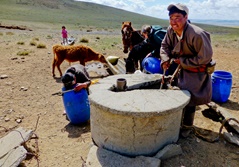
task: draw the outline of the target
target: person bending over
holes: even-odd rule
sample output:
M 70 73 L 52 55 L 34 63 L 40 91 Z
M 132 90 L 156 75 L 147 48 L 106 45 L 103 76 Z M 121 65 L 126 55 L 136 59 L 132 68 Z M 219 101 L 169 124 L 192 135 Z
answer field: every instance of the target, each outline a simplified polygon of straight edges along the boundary
M 91 78 L 90 80 L 89 75 L 84 66 L 80 64 L 75 64 L 68 68 L 65 73 L 62 77 L 62 82 L 66 90 L 74 89 L 75 91 L 79 91 L 84 88 L 87 90 L 88 96 L 89 94 L 89 89 L 88 89 L 91 84 Z

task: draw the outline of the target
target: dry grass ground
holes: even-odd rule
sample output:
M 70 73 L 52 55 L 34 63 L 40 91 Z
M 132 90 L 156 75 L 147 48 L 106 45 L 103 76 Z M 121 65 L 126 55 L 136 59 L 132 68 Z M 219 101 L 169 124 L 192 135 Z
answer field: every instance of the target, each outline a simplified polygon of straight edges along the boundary
M 62 84 L 59 78 L 53 78 L 51 72 L 51 63 L 53 58 L 52 49 L 53 45 L 61 42 L 60 34 L 60 30 L 36 29 L 31 31 L 0 29 L 0 75 L 7 75 L 9 78 L 0 79 L 0 136 L 5 135 L 4 131 L 1 127 L 12 129 L 18 127 L 34 130 L 39 137 L 37 146 L 33 140 L 27 144 L 38 157 L 40 166 L 44 167 L 57 166 L 81 166 L 85 161 L 92 142 L 91 140 L 90 123 L 79 126 L 74 126 L 69 123 L 62 114 L 63 110 L 62 96 L 53 96 L 52 94 L 61 90 Z M 194 136 L 186 139 L 180 139 L 178 143 L 182 146 L 183 154 L 179 156 L 163 161 L 161 166 L 168 167 L 186 166 L 188 167 L 197 166 L 204 167 L 235 167 L 239 166 L 239 147 L 233 145 L 220 138 L 220 142 L 212 143 L 204 141 Z M 238 45 L 239 37 L 237 40 L 219 41 L 213 41 L 214 54 L 214 58 L 217 62 L 216 69 L 230 71 L 233 75 L 233 86 L 239 86 L 239 73 L 237 57 L 239 50 Z M 113 55 L 123 57 L 127 56 L 122 51 L 121 37 L 119 33 L 110 32 L 90 34 L 82 31 L 75 31 L 73 35 L 78 39 L 85 36 L 90 42 L 85 45 L 93 47 L 96 51 L 104 53 L 106 56 Z M 211 130 L 217 135 L 221 124 L 204 117 L 201 112 L 206 106 L 203 105 L 198 107 L 195 120 L 195 125 L 201 129 Z M 231 113 L 235 118 L 239 119 L 239 87 L 232 89 L 230 98 L 228 102 L 220 105 Z M 37 161 L 33 158 L 23 162 L 21 166 L 34 167 L 37 165 Z M 33 39 L 38 44 L 43 43 L 47 48 L 38 48 L 30 43 Z M 65 62 L 61 66 L 63 71 L 70 65 Z M 26 51 L 29 55 L 17 55 L 18 52 Z M 22 122 L 18 124 L 15 120 L 20 117 Z M 36 153 L 36 145 L 40 151 Z M 108 40 L 108 44 L 103 42 Z M 5 120 L 9 117 L 9 121 Z

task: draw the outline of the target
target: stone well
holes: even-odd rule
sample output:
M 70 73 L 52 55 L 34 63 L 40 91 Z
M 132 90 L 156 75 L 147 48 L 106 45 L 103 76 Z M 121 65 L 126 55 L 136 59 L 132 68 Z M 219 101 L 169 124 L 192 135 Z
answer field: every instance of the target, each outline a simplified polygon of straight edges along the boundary
M 109 89 L 115 84 L 118 78 L 123 78 L 127 79 L 127 86 L 133 85 L 149 81 L 153 81 L 161 78 L 161 75 L 157 74 L 120 74 L 107 77 L 103 79 L 99 80 L 99 82 L 90 86 L 90 93 L 89 98 L 91 105 L 91 132 L 93 140 L 98 146 L 124 155 L 131 156 L 145 155 L 150 156 L 155 154 L 167 144 L 175 143 L 178 139 L 182 114 L 182 110 L 188 103 L 190 99 L 190 92 L 182 90 L 150 89 L 139 89 L 128 91 L 116 92 Z

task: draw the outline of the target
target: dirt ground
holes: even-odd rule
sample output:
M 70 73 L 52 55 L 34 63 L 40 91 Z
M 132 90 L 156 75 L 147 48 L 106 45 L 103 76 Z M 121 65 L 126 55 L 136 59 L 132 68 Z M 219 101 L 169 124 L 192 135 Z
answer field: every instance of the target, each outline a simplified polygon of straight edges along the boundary
M 22 162 L 21 166 L 36 167 L 38 162 L 40 167 L 61 166 L 81 166 L 86 161 L 87 155 L 92 144 L 90 126 L 90 122 L 83 125 L 77 126 L 71 125 L 62 114 L 64 109 L 61 96 L 51 94 L 61 91 L 62 86 L 57 69 L 56 74 L 59 78 L 53 78 L 51 72 L 51 64 L 53 57 L 52 50 L 52 46 L 61 41 L 60 34 L 60 30 L 36 30 L 30 31 L 7 29 L 0 29 L 0 76 L 7 75 L 7 78 L 0 79 L 0 137 L 6 134 L 5 129 L 11 130 L 20 127 L 31 130 L 39 137 L 37 140 L 31 140 L 26 144 L 30 149 L 29 151 L 38 156 L 37 160 L 33 157 Z M 183 154 L 163 161 L 161 165 L 164 167 L 178 167 L 182 166 L 191 167 L 235 167 L 239 166 L 239 147 L 226 142 L 222 136 L 218 142 L 212 143 L 203 140 L 193 135 L 186 139 L 180 138 L 178 144 L 183 148 Z M 219 105 L 229 111 L 231 115 L 239 120 L 239 85 L 239 71 L 237 58 L 239 51 L 238 39 L 227 43 L 213 42 L 214 58 L 217 62 L 216 69 L 230 71 L 233 75 L 233 86 L 230 97 L 228 102 Z M 198 107 L 195 120 L 195 126 L 202 130 L 212 130 L 210 137 L 212 138 L 218 135 L 221 124 L 203 116 L 201 111 L 208 107 L 203 105 Z M 122 46 L 120 34 L 113 34 L 119 37 L 114 50 L 102 50 L 107 55 L 114 55 L 122 57 L 126 56 L 122 51 Z M 31 40 L 37 37 L 40 39 L 35 42 L 45 44 L 47 48 L 38 48 L 29 44 Z M 23 56 L 17 55 L 18 51 L 29 51 L 29 55 Z M 61 66 L 62 72 L 70 65 L 65 61 Z M 53 34 L 52 38 L 47 37 L 46 34 Z M 109 35 L 110 31 L 108 34 L 101 33 L 99 36 Z M 16 43 L 21 41 L 25 43 L 21 45 Z M 17 124 L 17 119 L 22 120 Z M 88 43 L 89 47 L 92 44 Z M 39 147 L 39 152 L 36 151 Z

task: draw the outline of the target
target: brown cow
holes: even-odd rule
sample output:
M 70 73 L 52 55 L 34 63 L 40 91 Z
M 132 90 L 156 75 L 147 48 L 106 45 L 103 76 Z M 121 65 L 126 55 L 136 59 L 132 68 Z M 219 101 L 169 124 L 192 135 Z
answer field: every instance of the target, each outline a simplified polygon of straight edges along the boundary
M 78 61 L 81 63 L 79 64 L 85 65 L 86 62 L 94 60 L 99 61 L 103 63 L 107 64 L 107 62 L 105 58 L 102 54 L 97 53 L 90 48 L 86 46 L 82 45 L 72 46 L 53 45 L 53 50 L 54 58 L 52 64 L 52 70 L 53 78 L 55 75 L 55 65 L 59 71 L 61 77 L 62 75 L 62 73 L 60 67 L 61 63 L 65 60 L 66 60 L 69 62 L 74 62 Z

